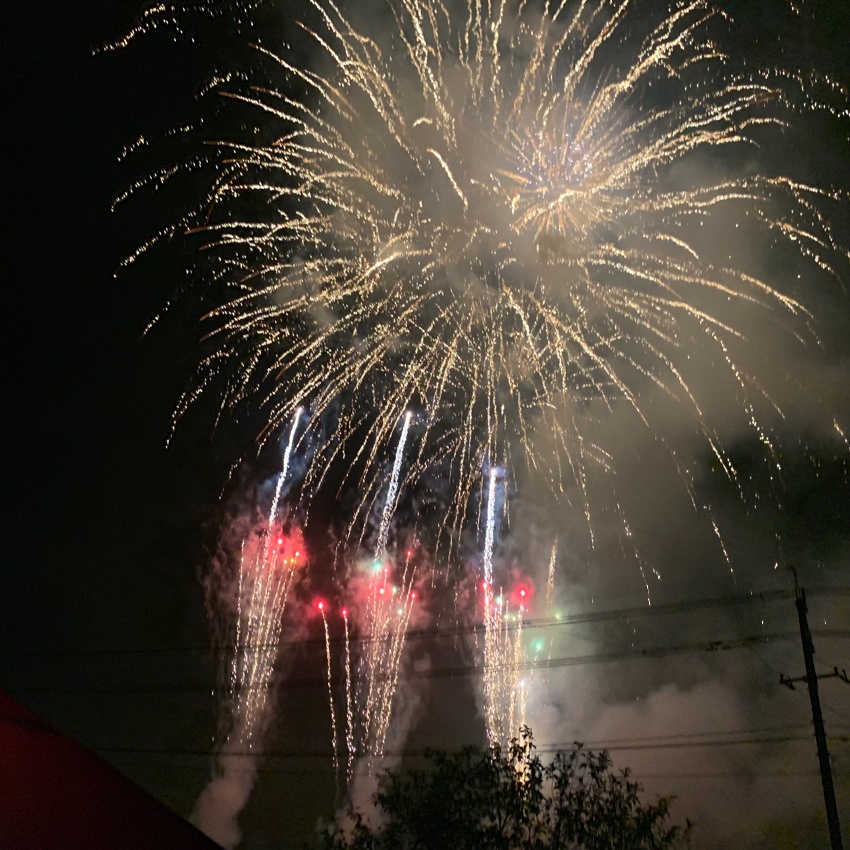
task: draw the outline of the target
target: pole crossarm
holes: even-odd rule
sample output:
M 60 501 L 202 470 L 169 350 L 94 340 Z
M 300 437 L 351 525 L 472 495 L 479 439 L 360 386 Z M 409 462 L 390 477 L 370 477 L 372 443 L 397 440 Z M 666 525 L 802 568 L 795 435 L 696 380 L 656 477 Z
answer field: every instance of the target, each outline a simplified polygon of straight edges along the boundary
M 839 670 L 837 666 L 833 668 L 833 672 L 817 674 L 816 678 L 820 679 L 837 678 L 845 683 L 850 684 L 850 679 L 844 669 Z M 787 686 L 791 690 L 795 690 L 794 684 L 799 682 L 808 683 L 808 676 L 803 676 L 792 678 L 780 673 L 779 678 L 779 684 Z

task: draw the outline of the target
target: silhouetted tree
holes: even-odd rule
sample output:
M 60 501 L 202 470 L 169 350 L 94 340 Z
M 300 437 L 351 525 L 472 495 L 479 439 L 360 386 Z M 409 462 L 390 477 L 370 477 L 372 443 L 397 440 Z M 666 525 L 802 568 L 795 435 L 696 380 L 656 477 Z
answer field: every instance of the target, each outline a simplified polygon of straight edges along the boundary
M 531 731 L 524 727 L 519 740 L 513 740 L 506 754 L 497 747 L 487 750 L 471 747 L 452 753 L 427 751 L 428 767 L 400 773 L 389 771 L 381 775 L 374 801 L 378 812 L 371 825 L 361 811 L 349 810 L 346 822 L 335 826 L 325 837 L 325 850 L 599 850 L 659 850 L 681 847 L 690 832 L 690 823 L 684 828 L 671 824 L 669 809 L 672 798 L 660 798 L 653 804 L 645 804 L 639 799 L 640 785 L 630 779 L 630 771 L 613 772 L 608 752 L 595 753 L 576 743 L 569 752 L 559 752 L 551 763 L 544 765 L 534 748 Z

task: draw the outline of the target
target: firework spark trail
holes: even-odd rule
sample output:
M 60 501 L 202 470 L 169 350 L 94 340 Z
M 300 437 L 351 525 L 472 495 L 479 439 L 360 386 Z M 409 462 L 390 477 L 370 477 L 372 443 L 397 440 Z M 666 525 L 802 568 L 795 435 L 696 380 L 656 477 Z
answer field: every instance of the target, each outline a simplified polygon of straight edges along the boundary
M 515 672 L 509 680 L 514 685 L 506 696 L 510 705 L 508 718 L 507 733 L 508 738 L 519 735 L 519 731 L 526 723 L 526 711 L 528 684 L 529 677 L 533 674 L 533 669 L 525 674 L 525 678 L 521 678 L 520 673 L 524 659 L 523 628 L 525 611 L 524 602 L 525 593 L 521 592 L 522 599 L 517 614 L 517 624 L 512 637 L 512 652 L 508 660 Z
M 501 623 L 502 615 L 501 606 L 496 604 L 494 598 L 492 561 L 495 527 L 495 492 L 497 485 L 497 470 L 493 466 L 489 472 L 483 565 L 484 579 L 483 585 L 484 605 L 484 685 L 485 715 L 488 737 L 491 744 L 500 740 L 503 723 L 501 694 L 504 670 L 500 662 L 503 660 Z
M 485 584 L 483 588 L 484 628 L 485 633 L 483 666 L 485 717 L 488 742 L 506 747 L 512 737 L 517 735 L 521 726 L 526 722 L 527 697 L 529 686 L 528 675 L 524 680 L 521 674 L 526 665 L 523 658 L 525 654 L 523 620 L 526 611 L 524 595 L 516 613 L 511 615 L 508 602 L 503 592 L 495 595 L 491 586 Z
M 412 586 L 415 570 L 409 568 L 408 564 L 401 580 L 401 600 L 390 598 L 387 604 L 393 607 L 389 646 L 383 662 L 383 676 L 376 714 L 377 722 L 374 734 L 374 753 L 377 758 L 383 755 L 392 709 L 392 704 L 398 684 L 402 652 L 408 627 L 416 596 Z
M 293 420 L 286 449 L 285 449 L 283 458 L 282 469 L 278 477 L 272 504 L 269 516 L 269 526 L 273 526 L 277 518 L 277 514 L 281 493 L 288 473 L 291 456 L 294 444 L 295 435 L 303 409 L 300 405 L 296 410 Z
M 247 546 L 247 540 L 242 541 L 236 592 L 235 613 L 235 642 L 230 664 L 229 689 L 226 708 L 229 713 L 229 728 L 218 757 L 221 778 L 238 784 L 246 801 L 253 782 L 253 773 L 235 770 L 227 760 L 233 752 L 253 751 L 261 746 L 269 720 L 270 692 L 278 650 L 287 598 L 301 553 L 296 547 L 297 542 L 279 535 L 274 526 L 282 487 L 286 479 L 294 436 L 300 414 L 300 408 L 296 413 L 282 469 L 278 476 L 273 502 L 266 527 L 260 539 Z M 196 807 L 197 823 L 221 841 L 215 815 L 211 815 L 203 794 Z M 231 813 L 234 819 L 238 811 Z
M 211 192 L 185 222 L 214 260 L 210 342 L 216 347 L 200 365 L 199 385 L 178 404 L 177 416 L 233 368 L 239 378 L 226 383 L 224 403 L 236 408 L 256 393 L 269 419 L 263 435 L 274 435 L 299 398 L 310 400 L 316 429 L 324 413 L 335 410 L 340 426 L 335 446 L 315 453 L 304 481 L 308 493 L 356 438 L 353 455 L 366 461 L 354 523 L 364 520 L 381 486 L 378 456 L 408 405 L 419 402 L 428 412 L 411 480 L 438 464 L 455 494 L 443 528 L 451 533 L 463 524 L 481 463 L 488 457 L 514 458 L 581 509 L 593 536 L 593 513 L 587 480 L 609 474 L 618 446 L 604 446 L 586 410 L 623 410 L 637 427 L 663 430 L 645 392 L 664 393 L 678 403 L 731 479 L 736 473 L 712 418 L 711 390 L 702 386 L 693 363 L 707 364 L 740 402 L 741 421 L 777 460 L 772 430 L 777 408 L 758 376 L 771 370 L 747 342 L 746 310 L 758 312 L 781 335 L 813 339 L 809 314 L 797 291 L 770 284 L 744 258 L 720 256 L 717 250 L 741 223 L 751 245 L 786 246 L 806 266 L 836 277 L 848 254 L 835 240 L 826 209 L 840 196 L 779 173 L 681 180 L 688 164 L 731 150 L 769 149 L 764 140 L 787 129 L 797 111 L 848 111 L 814 99 L 815 81 L 778 69 L 737 73 L 715 38 L 724 16 L 712 0 L 682 0 L 654 20 L 634 0 L 574 2 L 538 10 L 529 3 L 467 4 L 458 16 L 437 0 L 390 0 L 394 23 L 374 40 L 357 31 L 333 2 L 313 0 L 320 26 L 304 29 L 328 62 L 324 72 L 305 70 L 263 47 L 258 54 L 309 94 L 299 96 L 266 85 L 224 92 L 263 118 L 262 139 L 279 130 L 273 142 L 223 141 Z M 664 444 L 691 487 L 694 470 L 678 463 L 675 446 Z M 152 28 L 174 12 L 152 10 L 143 27 Z M 756 360 L 754 369 L 741 368 L 741 350 Z
M 318 608 L 322 617 L 324 627 L 325 643 L 327 666 L 327 686 L 332 734 L 332 759 L 334 770 L 338 770 L 338 745 L 336 717 L 332 684 L 332 665 L 329 630 L 323 602 L 318 602 Z
M 354 732 L 353 696 L 352 689 L 350 641 L 348 614 L 347 609 L 343 609 L 345 645 L 345 685 L 346 707 L 346 741 L 347 755 L 346 774 L 347 786 L 351 785 L 353 774 L 353 767 L 356 750 Z
M 233 848 L 241 838 L 236 819 L 249 798 L 257 777 L 257 762 L 243 758 L 247 754 L 257 755 L 261 753 L 271 718 L 273 677 L 283 625 L 283 614 L 288 594 L 301 561 L 300 543 L 297 535 L 284 535 L 267 526 L 259 536 L 243 539 L 237 576 L 225 578 L 229 585 L 214 602 L 231 601 L 233 608 L 221 611 L 235 635 L 230 657 L 225 700 L 220 707 L 221 738 L 216 752 L 214 776 L 198 797 L 191 816 L 193 823 L 224 847 Z M 275 546 L 270 544 L 270 536 L 276 540 Z
M 558 539 L 556 537 L 553 543 L 547 574 L 546 601 L 546 615 L 547 619 L 553 618 L 554 602 L 555 573 L 558 551 Z
M 373 565 L 373 579 L 367 601 L 366 617 L 370 634 L 378 635 L 384 619 L 381 613 L 382 596 L 387 591 L 387 576 L 389 568 L 386 562 L 386 550 L 391 520 L 394 513 L 398 491 L 398 486 L 411 417 L 411 411 L 405 414 L 401 433 L 394 458 L 390 481 L 381 515 Z M 368 652 L 369 661 L 366 666 L 371 669 L 376 662 L 376 648 L 373 644 Z M 367 723 L 368 727 L 372 703 L 368 697 L 366 701 Z
M 246 559 L 246 544 L 242 543 L 236 603 L 236 644 L 231 666 L 231 697 L 236 701 L 233 710 L 234 723 L 229 738 L 253 748 L 263 731 L 269 689 L 277 655 L 287 597 L 301 553 L 292 540 L 278 534 L 275 526 L 281 493 L 287 477 L 295 435 L 303 409 L 299 406 L 295 412 L 266 527 L 259 543 L 250 556 Z
M 497 485 L 498 470 L 494 466 L 489 472 L 489 483 L 487 499 L 487 508 L 485 530 L 484 563 L 484 579 L 488 586 L 492 585 L 493 579 L 492 560 L 494 540 L 495 520 L 495 493 Z
M 231 669 L 231 690 L 233 725 L 228 736 L 228 742 L 253 748 L 260 743 L 267 718 L 266 711 L 274 667 L 277 657 L 285 605 L 300 557 L 300 551 L 281 554 L 282 545 L 290 546 L 290 542 L 279 537 L 274 553 L 268 558 L 262 553 L 269 547 L 266 539 L 260 542 L 253 556 L 246 558 L 244 552 L 240 562 L 239 585 L 236 632 L 242 642 L 236 646 Z
M 519 591 L 520 601 L 517 615 L 510 615 L 508 601 L 502 591 L 496 596 L 493 581 L 493 548 L 495 543 L 498 501 L 496 491 L 499 486 L 498 469 L 492 466 L 488 477 L 487 508 L 485 520 L 485 540 L 483 558 L 484 579 L 481 583 L 484 613 L 483 621 L 484 631 L 483 673 L 485 716 L 488 742 L 506 747 L 512 736 L 516 735 L 526 719 L 527 682 L 520 678 L 524 653 L 523 636 L 523 618 L 525 613 L 526 591 L 521 587 Z M 509 621 L 515 616 L 518 622 L 515 628 L 509 628 Z
M 390 521 L 395 510 L 398 490 L 400 472 L 411 419 L 412 411 L 406 411 L 404 418 L 404 423 L 396 452 L 389 486 L 382 514 L 376 548 L 376 559 L 384 558 L 389 533 Z
M 380 572 L 372 582 L 366 622 L 366 643 L 358 670 L 358 690 L 361 709 L 358 728 L 359 750 L 370 758 L 369 767 L 370 772 L 373 760 L 382 756 L 391 717 L 393 701 L 397 687 L 403 648 L 407 630 L 416 596 L 413 586 L 415 571 L 408 557 L 397 586 L 389 580 L 389 567 L 379 564 Z
M 392 563 L 386 552 L 390 525 L 397 502 L 399 483 L 412 414 L 408 410 L 404 416 L 402 430 L 396 450 L 391 476 L 383 506 L 366 602 L 364 622 L 365 642 L 358 669 L 358 699 L 361 708 L 357 732 L 353 728 L 352 718 L 348 717 L 347 741 L 360 741 L 353 746 L 370 757 L 370 771 L 372 759 L 382 756 L 391 715 L 393 700 L 397 686 L 403 646 L 415 596 L 412 588 L 415 572 L 408 552 L 398 586 L 392 583 L 390 575 Z M 349 774 L 350 778 L 352 751 L 350 749 Z

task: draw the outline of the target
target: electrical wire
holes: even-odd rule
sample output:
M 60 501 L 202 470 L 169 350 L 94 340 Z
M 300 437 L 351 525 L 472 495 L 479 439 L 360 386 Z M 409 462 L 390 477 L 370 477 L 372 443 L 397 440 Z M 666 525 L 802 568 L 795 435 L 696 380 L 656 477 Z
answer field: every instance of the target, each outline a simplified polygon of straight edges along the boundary
M 635 751 L 652 751 L 714 747 L 765 745 L 796 742 L 812 742 L 813 735 L 790 735 L 721 739 L 706 741 L 677 741 L 625 744 L 619 744 L 602 741 L 583 743 L 584 748 L 614 752 Z M 90 746 L 93 751 L 106 755 L 142 755 L 184 756 L 210 758 L 222 754 L 217 751 L 202 749 L 138 747 Z M 274 750 L 224 753 L 228 757 L 243 759 L 267 759 L 278 760 L 301 759 L 329 759 L 332 755 L 331 749 L 292 751 Z M 372 758 L 387 759 L 425 757 L 437 748 L 407 748 L 389 751 Z M 540 754 L 552 754 L 572 750 L 573 743 L 554 743 L 535 746 L 535 751 Z M 850 742 L 850 735 L 830 736 L 829 741 L 834 744 Z
M 587 611 L 560 617 L 529 619 L 504 624 L 506 629 L 543 629 L 609 621 L 656 617 L 719 608 L 763 604 L 795 598 L 792 590 L 773 590 L 730 596 L 663 604 L 650 606 L 646 605 L 599 611 Z M 0 651 L 0 658 L 88 656 L 119 656 L 181 654 L 207 654 L 246 649 L 265 649 L 264 645 L 223 644 L 215 648 L 208 646 L 137 648 L 58 648 L 47 650 L 23 650 L 15 652 Z M 437 628 L 408 629 L 405 640 L 448 638 L 480 633 L 484 629 L 482 624 Z M 850 588 L 836 587 L 822 587 L 806 590 L 808 598 L 821 597 L 850 596 Z M 282 648 L 289 646 L 308 647 L 312 645 L 324 647 L 323 637 L 284 641 L 277 644 Z M 823 637 L 850 638 L 850 630 L 826 629 L 811 632 Z M 351 643 L 371 641 L 370 635 L 351 635 Z M 341 644 L 342 637 L 331 637 L 331 644 Z
M 576 656 L 545 658 L 508 665 L 512 669 L 533 670 L 645 659 L 657 659 L 680 654 L 721 653 L 725 651 L 749 648 L 753 645 L 793 641 L 798 637 L 795 631 L 748 636 L 734 640 L 708 640 L 671 646 L 635 648 Z M 230 692 L 228 688 L 207 683 L 199 683 L 192 685 L 106 686 L 81 686 L 71 687 L 53 686 L 18 688 L 10 688 L 9 692 L 16 696 L 40 694 L 86 695 L 127 694 L 202 693 Z M 399 678 L 406 680 L 451 679 L 483 674 L 483 667 L 479 664 L 460 664 L 447 667 L 398 673 Z M 316 675 L 286 678 L 276 687 L 284 690 L 327 685 L 327 675 Z M 339 685 L 342 680 L 340 676 L 332 676 L 331 686 Z

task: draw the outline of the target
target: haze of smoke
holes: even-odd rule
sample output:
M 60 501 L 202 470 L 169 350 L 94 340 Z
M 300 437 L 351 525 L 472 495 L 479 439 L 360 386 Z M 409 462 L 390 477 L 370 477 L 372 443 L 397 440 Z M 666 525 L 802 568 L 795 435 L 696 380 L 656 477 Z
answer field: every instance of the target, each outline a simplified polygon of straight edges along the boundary
M 217 759 L 216 773 L 197 799 L 190 818 L 191 822 L 226 850 L 233 850 L 240 842 L 243 835 L 238 825 L 238 817 L 248 801 L 257 778 L 257 767 L 255 758 L 221 754 Z

